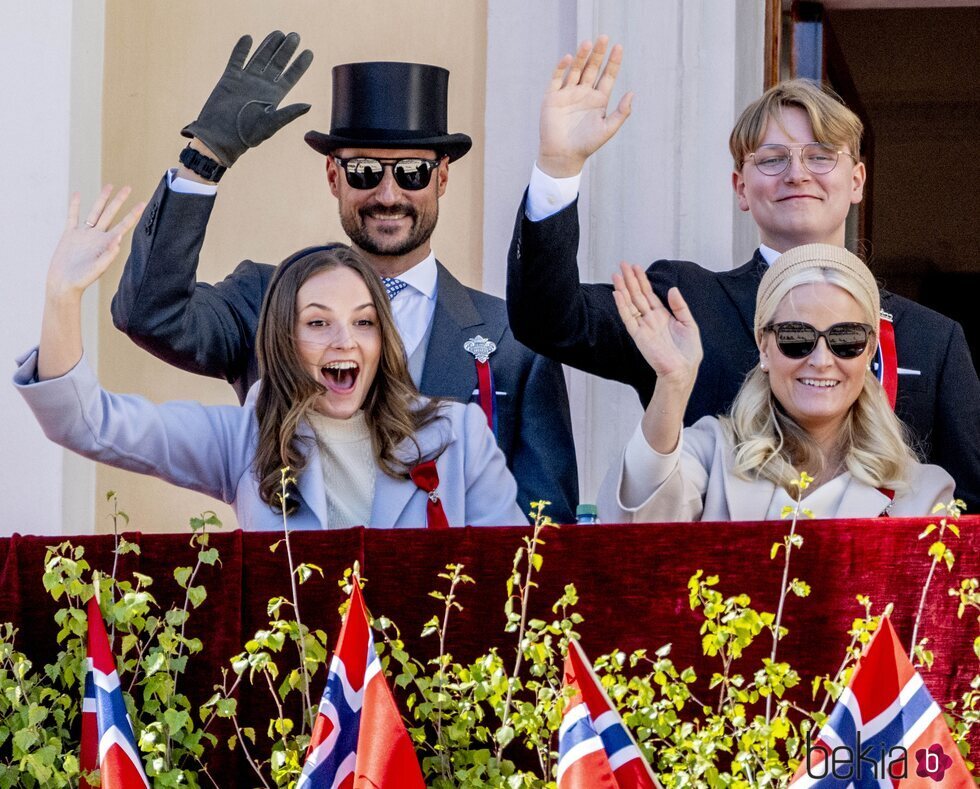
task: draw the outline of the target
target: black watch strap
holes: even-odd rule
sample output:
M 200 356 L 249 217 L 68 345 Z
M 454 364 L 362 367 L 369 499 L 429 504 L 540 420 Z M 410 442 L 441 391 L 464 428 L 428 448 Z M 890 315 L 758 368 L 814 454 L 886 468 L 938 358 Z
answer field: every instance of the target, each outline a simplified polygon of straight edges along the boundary
M 216 183 L 220 180 L 227 168 L 213 159 L 204 155 L 187 145 L 181 152 L 179 158 L 180 163 L 201 177 L 208 181 Z

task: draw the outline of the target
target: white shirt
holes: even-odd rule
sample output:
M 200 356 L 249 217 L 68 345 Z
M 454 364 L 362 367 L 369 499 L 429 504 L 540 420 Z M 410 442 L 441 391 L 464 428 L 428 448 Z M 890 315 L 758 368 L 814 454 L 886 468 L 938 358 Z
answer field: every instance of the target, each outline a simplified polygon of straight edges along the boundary
M 408 285 L 392 299 L 391 304 L 394 319 L 405 347 L 406 354 L 409 358 L 419 345 L 425 335 L 434 313 L 437 291 L 437 266 L 434 252 L 430 252 L 426 258 L 397 277 Z
M 391 302 L 394 320 L 405 347 L 406 356 L 410 357 L 417 348 L 425 335 L 434 313 L 437 291 L 437 268 L 435 253 L 431 252 L 426 258 L 398 277 L 408 285 Z M 175 168 L 167 171 L 168 187 L 175 192 L 210 196 L 216 194 L 218 186 L 177 177 Z M 578 179 L 577 178 L 572 199 L 565 204 L 571 203 L 577 193 Z

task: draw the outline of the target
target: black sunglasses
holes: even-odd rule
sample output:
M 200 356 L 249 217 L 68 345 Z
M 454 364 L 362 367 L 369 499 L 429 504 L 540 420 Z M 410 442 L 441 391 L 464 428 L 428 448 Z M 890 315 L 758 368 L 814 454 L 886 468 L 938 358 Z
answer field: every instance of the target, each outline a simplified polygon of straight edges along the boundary
M 432 172 L 439 166 L 441 159 L 427 159 L 414 157 L 398 159 L 382 159 L 366 157 L 356 157 L 344 159 L 334 156 L 335 161 L 345 174 L 348 185 L 354 189 L 365 190 L 376 188 L 383 180 L 385 167 L 391 167 L 395 181 L 400 188 L 409 191 L 417 191 L 426 188 L 430 181 Z
M 812 353 L 820 337 L 824 338 L 830 351 L 839 358 L 850 359 L 860 356 L 865 350 L 874 331 L 873 327 L 867 324 L 855 322 L 844 322 L 834 324 L 822 332 L 809 324 L 797 321 L 790 321 L 770 324 L 764 327 L 764 331 L 771 331 L 775 336 L 777 346 L 783 355 L 792 359 L 801 359 Z

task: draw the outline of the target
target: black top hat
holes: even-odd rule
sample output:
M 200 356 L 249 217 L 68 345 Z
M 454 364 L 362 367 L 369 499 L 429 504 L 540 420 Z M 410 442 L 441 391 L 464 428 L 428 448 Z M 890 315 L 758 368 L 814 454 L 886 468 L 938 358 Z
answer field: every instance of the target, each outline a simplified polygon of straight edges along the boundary
M 338 65 L 333 68 L 333 89 L 331 127 L 329 134 L 310 130 L 303 139 L 324 156 L 341 147 L 412 149 L 431 149 L 448 156 L 450 161 L 460 158 L 471 148 L 472 140 L 467 134 L 447 134 L 447 100 L 449 72 L 443 68 L 425 64 L 394 62 L 365 62 Z

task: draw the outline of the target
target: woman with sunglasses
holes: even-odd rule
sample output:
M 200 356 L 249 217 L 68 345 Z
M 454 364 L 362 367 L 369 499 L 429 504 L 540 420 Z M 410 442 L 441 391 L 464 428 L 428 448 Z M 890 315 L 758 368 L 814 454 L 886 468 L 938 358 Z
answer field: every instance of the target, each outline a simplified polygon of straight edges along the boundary
M 101 276 L 118 251 L 121 237 L 134 225 L 143 206 L 139 206 L 113 227 L 111 223 L 130 191 L 124 188 L 113 199 L 107 186 L 82 224 L 77 194 L 72 200 L 67 226 L 49 266 L 40 346 L 22 359 L 14 381 L 50 439 L 85 456 L 124 469 L 152 475 L 231 503 L 244 530 L 282 529 L 283 468 L 288 468 L 285 505 L 291 528 L 322 529 L 350 526 L 405 527 L 524 524 L 527 520 L 516 503 L 517 487 L 479 406 L 431 401 L 420 396 L 408 373 L 405 356 L 382 282 L 353 249 L 341 244 L 306 249 L 284 260 L 273 274 L 262 305 L 256 341 L 261 377 L 242 407 L 208 406 L 193 402 L 152 403 L 140 397 L 102 391 L 82 352 L 80 307 L 83 291 Z
M 778 258 L 764 275 L 757 293 L 754 331 L 760 359 L 744 381 L 728 415 L 706 418 L 683 430 L 683 417 L 703 357 L 698 327 L 677 288 L 668 291 L 669 312 L 653 292 L 642 269 L 624 264 L 614 279 L 614 296 L 621 319 L 644 357 L 658 375 L 655 390 L 637 430 L 603 484 L 599 497 L 599 515 L 604 522 L 779 519 L 785 506 L 793 504 L 798 493 L 793 483 L 804 471 L 814 478 L 804 493 L 806 506 L 818 518 L 928 515 L 936 503 L 951 500 L 955 482 L 942 468 L 919 463 L 906 442 L 904 427 L 891 410 L 882 388 L 868 368 L 875 352 L 880 310 L 878 286 L 862 260 L 838 246 L 815 244 L 793 248 Z M 711 386 L 711 370 L 701 370 L 701 386 Z

